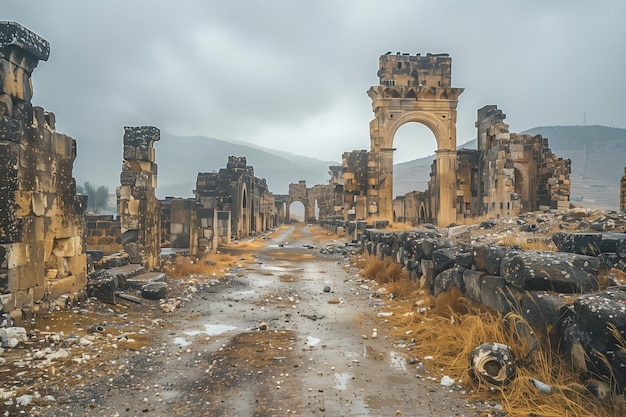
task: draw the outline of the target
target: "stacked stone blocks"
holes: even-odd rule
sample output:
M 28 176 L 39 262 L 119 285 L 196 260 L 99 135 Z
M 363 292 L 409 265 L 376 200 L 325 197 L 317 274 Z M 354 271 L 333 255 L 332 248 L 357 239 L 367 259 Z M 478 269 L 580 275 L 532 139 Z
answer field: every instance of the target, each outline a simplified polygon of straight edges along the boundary
M 39 60 L 47 60 L 49 55 L 49 43 L 15 22 L 0 22 L 0 304 L 5 311 L 28 308 L 45 299 L 52 300 L 64 294 L 76 295 L 83 291 L 86 281 L 86 258 L 83 239 L 85 227 L 84 216 L 87 198 L 76 195 L 75 181 L 72 175 L 73 163 L 76 156 L 76 144 L 75 139 L 55 131 L 55 116 L 31 104 L 33 93 L 31 75 Z
M 158 128 L 150 126 L 124 127 L 124 157 L 120 179 L 121 185 L 117 188 L 118 210 L 121 226 L 121 242 L 125 251 L 130 255 L 132 263 L 142 264 L 146 270 L 150 271 L 160 268 L 160 206 L 155 194 L 157 183 L 157 165 L 155 161 L 155 152 L 153 144 L 160 139 L 160 132 Z

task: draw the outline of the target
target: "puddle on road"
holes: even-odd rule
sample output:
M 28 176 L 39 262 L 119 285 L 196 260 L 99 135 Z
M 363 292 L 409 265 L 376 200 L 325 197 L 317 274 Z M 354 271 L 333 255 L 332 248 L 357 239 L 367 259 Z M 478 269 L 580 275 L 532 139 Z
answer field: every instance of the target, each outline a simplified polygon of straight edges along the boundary
M 208 336 L 212 336 L 221 334 L 236 329 L 236 326 L 225 325 L 217 324 L 204 324 L 205 330 L 195 330 L 182 332 L 187 336 L 192 337 L 197 336 L 203 334 Z M 193 343 L 185 337 L 177 337 L 173 339 L 173 343 L 182 347 L 188 346 Z
M 218 335 L 228 331 L 235 330 L 236 326 L 225 325 L 215 324 L 216 325 L 210 324 L 205 324 L 205 330 L 186 331 L 184 334 L 190 336 L 196 336 L 201 334 L 205 334 L 208 336 Z
M 191 345 L 191 341 L 190 343 L 186 338 L 182 337 L 176 337 L 175 339 L 174 337 L 173 343 L 182 347 L 188 346 Z
M 347 387 L 349 381 L 352 377 L 352 375 L 348 373 L 335 373 L 335 376 L 334 374 L 336 384 L 333 388 L 338 389 L 336 390 L 344 391 Z
M 322 340 L 320 339 L 312 336 L 308 336 L 307 339 L 307 345 L 310 346 L 314 346 L 318 344 Z

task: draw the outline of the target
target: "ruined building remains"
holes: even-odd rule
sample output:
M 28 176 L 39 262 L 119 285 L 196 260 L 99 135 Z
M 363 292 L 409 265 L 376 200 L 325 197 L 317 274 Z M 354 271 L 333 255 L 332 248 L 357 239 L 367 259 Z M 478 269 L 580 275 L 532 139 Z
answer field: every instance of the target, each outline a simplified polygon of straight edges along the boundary
M 329 173 L 331 177 L 328 184 L 319 184 L 312 187 L 307 187 L 305 180 L 301 180 L 297 183 L 293 183 L 289 184 L 289 194 L 285 195 L 275 195 L 277 209 L 279 220 L 284 221 L 289 221 L 291 214 L 291 205 L 295 202 L 300 202 L 304 208 L 304 222 L 313 222 L 324 219 L 342 219 L 343 203 L 343 174 L 340 166 L 330 166 Z
M 624 170 L 624 175 L 621 179 L 620 188 L 620 209 L 622 210 L 626 210 L 626 166 Z
M 433 133 L 437 142 L 436 159 L 438 175 L 431 189 L 434 204 L 433 209 L 438 224 L 446 225 L 456 221 L 455 211 L 456 201 L 456 126 L 458 98 L 464 89 L 451 87 L 451 73 L 452 59 L 446 54 L 432 54 L 412 56 L 398 53 L 394 55 L 388 53 L 380 57 L 378 74 L 381 85 L 371 87 L 368 92 L 375 117 L 370 123 L 371 153 L 368 158 L 367 207 L 369 216 L 392 220 L 393 215 L 392 211 L 393 199 L 393 138 L 398 129 L 406 123 L 417 122 L 426 125 Z
M 565 210 L 569 207 L 571 161 L 554 156 L 548 145 L 548 140 L 540 135 L 535 136 L 510 133 L 508 124 L 503 123 L 506 116 L 497 106 L 489 105 L 478 110 L 477 131 L 478 149 L 460 149 L 457 154 L 456 213 L 456 223 L 465 223 L 474 221 L 480 217 L 511 217 L 523 212 L 552 209 Z M 395 219 L 416 223 L 425 222 L 433 222 L 432 208 L 435 204 L 432 191 L 438 175 L 438 167 L 435 161 L 432 166 L 429 188 L 427 193 L 413 192 L 394 200 L 394 211 Z
M 84 243 L 86 197 L 76 196 L 76 185 L 72 173 L 76 150 L 75 139 L 55 131 L 55 115 L 31 104 L 33 93 L 31 75 L 40 60 L 47 61 L 50 43 L 15 22 L 0 22 L 0 309 L 6 312 L 13 311 L 17 317 L 23 312 L 32 311 L 34 304 L 44 301 L 54 301 L 63 295 L 65 302 L 83 293 L 86 282 L 86 258 Z
M 159 202 L 155 195 L 155 191 L 157 184 L 157 165 L 155 161 L 155 152 L 153 144 L 160 139 L 160 132 L 158 128 L 149 126 L 125 127 L 123 160 L 120 181 L 121 185 L 117 188 L 118 210 L 122 233 L 121 242 L 125 252 L 129 254 L 132 263 L 143 265 L 146 270 L 150 271 L 160 268 L 160 211 Z
M 267 230 L 278 224 L 274 196 L 269 190 L 265 179 L 255 177 L 253 167 L 248 165 L 245 157 L 229 156 L 226 168 L 222 168 L 218 172 L 198 173 L 195 193 L 198 213 L 197 217 L 199 224 L 198 237 L 211 240 L 215 236 L 223 237 L 227 239 L 231 236 L 240 238 Z M 230 221 L 230 232 L 224 223 L 225 219 Z
M 446 54 L 415 56 L 389 53 L 380 57 L 379 73 L 380 85 L 368 90 L 375 116 L 370 124 L 371 148 L 369 152 L 363 150 L 344 153 L 342 169 L 344 202 L 343 214 L 345 220 L 383 219 L 416 223 L 432 222 L 442 226 L 473 221 L 482 216 L 511 216 L 521 212 L 545 209 L 564 209 L 569 207 L 571 161 L 555 157 L 548 146 L 548 141 L 540 136 L 520 135 L 509 132 L 509 126 L 503 122 L 505 115 L 495 106 L 486 106 L 478 111 L 478 150 L 456 149 L 456 106 L 463 89 L 451 87 L 451 58 Z M 393 138 L 399 127 L 410 122 L 418 122 L 428 127 L 434 134 L 438 146 L 427 190 L 413 192 L 393 200 Z

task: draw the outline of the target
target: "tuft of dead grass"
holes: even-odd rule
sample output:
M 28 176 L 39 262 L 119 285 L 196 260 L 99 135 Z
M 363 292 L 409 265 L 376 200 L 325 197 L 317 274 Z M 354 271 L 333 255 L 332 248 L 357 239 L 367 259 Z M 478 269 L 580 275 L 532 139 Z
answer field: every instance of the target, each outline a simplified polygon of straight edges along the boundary
M 240 263 L 239 258 L 231 254 L 225 253 L 212 253 L 198 258 L 177 254 L 173 261 L 168 263 L 163 266 L 164 271 L 168 277 L 181 278 L 185 278 L 191 275 L 213 277 L 220 278 L 233 267 Z

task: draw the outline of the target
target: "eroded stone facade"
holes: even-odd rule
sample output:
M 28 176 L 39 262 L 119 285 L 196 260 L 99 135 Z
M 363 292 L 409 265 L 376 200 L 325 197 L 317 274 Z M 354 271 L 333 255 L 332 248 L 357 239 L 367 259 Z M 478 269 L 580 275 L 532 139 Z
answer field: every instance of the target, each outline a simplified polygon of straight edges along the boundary
M 446 54 L 409 55 L 389 53 L 380 57 L 379 68 L 380 85 L 373 87 L 368 91 L 376 118 L 370 123 L 371 150 L 344 153 L 342 167 L 344 203 L 343 215 L 345 220 L 362 220 L 383 219 L 416 223 L 430 222 L 442 226 L 473 221 L 482 216 L 511 216 L 521 212 L 545 209 L 565 209 L 569 207 L 571 161 L 555 156 L 548 146 L 548 141 L 540 136 L 520 135 L 509 132 L 509 126 L 504 123 L 505 115 L 495 106 L 486 106 L 478 111 L 478 150 L 456 150 L 456 106 L 463 89 L 451 87 L 451 58 Z M 410 122 L 422 123 L 432 131 L 437 142 L 436 158 L 433 163 L 427 190 L 413 192 L 393 200 L 393 138 L 399 127 Z
M 68 294 L 67 300 L 83 292 L 86 283 L 85 224 L 84 215 L 87 198 L 76 194 L 76 184 L 72 174 L 76 151 L 76 142 L 73 138 L 55 131 L 55 115 L 31 104 L 33 92 L 31 75 L 40 60 L 47 61 L 50 43 L 15 22 L 0 22 L 0 308 L 5 311 L 19 311 L 33 308 L 34 302 L 51 301 Z
M 482 217 L 511 217 L 523 212 L 552 209 L 563 210 L 569 208 L 571 162 L 568 160 L 556 157 L 548 146 L 548 140 L 539 135 L 535 136 L 510 133 L 508 124 L 504 123 L 506 116 L 497 106 L 489 105 L 478 110 L 477 130 L 478 150 L 462 149 L 457 152 L 457 165 L 455 223 L 468 223 Z M 435 202 L 433 191 L 439 175 L 438 166 L 435 161 L 432 167 L 428 193 L 413 192 L 394 200 L 394 219 L 415 223 L 432 222 L 436 221 L 433 209 Z
M 132 263 L 141 264 L 149 271 L 159 269 L 161 261 L 160 256 L 161 233 L 160 212 L 159 202 L 155 194 L 157 183 L 157 165 L 155 161 L 155 154 L 154 143 L 160 139 L 160 129 L 150 126 L 124 127 L 124 151 L 122 167 L 120 178 L 121 185 L 117 188 L 118 212 L 121 224 L 121 242 L 125 252 L 130 255 Z
M 227 166 L 218 172 L 198 173 L 196 188 L 194 192 L 198 206 L 198 220 L 205 219 L 206 229 L 211 228 L 215 233 L 215 227 L 219 225 L 220 233 L 224 232 L 223 220 L 225 216 L 219 212 L 228 212 L 230 217 L 230 234 L 238 239 L 252 234 L 259 233 L 274 227 L 277 223 L 277 212 L 274 197 L 269 190 L 265 179 L 255 177 L 253 167 L 247 165 L 246 157 L 229 156 Z M 203 235 L 204 231 L 198 235 Z
M 368 94 L 372 101 L 372 107 L 375 117 L 370 123 L 370 135 L 371 145 L 368 168 L 367 201 L 368 216 L 391 220 L 393 216 L 393 138 L 398 129 L 406 123 L 416 122 L 426 125 L 433 133 L 437 143 L 436 159 L 439 174 L 431 190 L 434 205 L 433 212 L 437 219 L 437 224 L 448 224 L 455 221 L 456 149 L 456 137 L 457 101 L 464 89 L 451 87 L 452 59 L 446 54 L 411 55 L 398 53 L 394 55 L 387 53 L 379 58 L 379 85 L 371 87 Z

